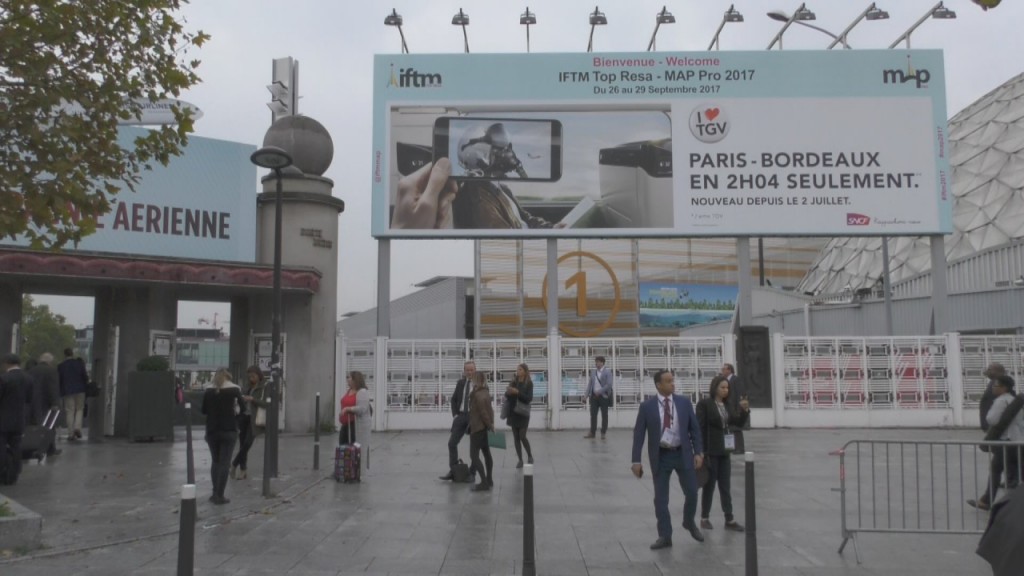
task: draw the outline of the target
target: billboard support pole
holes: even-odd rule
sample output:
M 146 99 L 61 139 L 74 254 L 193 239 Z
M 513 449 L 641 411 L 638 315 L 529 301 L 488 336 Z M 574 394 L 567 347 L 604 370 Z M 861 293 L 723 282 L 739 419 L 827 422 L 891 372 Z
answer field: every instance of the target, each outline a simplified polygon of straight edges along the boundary
M 885 322 L 886 336 L 893 336 L 893 320 L 892 301 L 891 282 L 890 263 L 888 245 L 888 236 L 882 236 L 883 281 Z
M 377 303 L 377 337 L 390 337 L 390 239 L 378 239 Z
M 737 305 L 739 313 L 740 326 L 750 325 L 752 321 L 752 286 L 750 252 L 750 239 L 747 237 L 737 237 L 736 242 L 738 284 L 739 290 Z
M 947 263 L 944 246 L 944 236 L 940 234 L 930 235 L 930 242 L 932 266 L 932 303 L 934 326 L 934 334 L 944 334 L 947 330 L 947 299 L 948 294 L 947 277 Z
M 547 276 L 548 280 L 547 301 L 547 332 L 549 336 L 558 334 L 558 320 L 559 316 L 558 305 L 558 291 L 559 285 L 557 271 L 558 262 L 557 239 L 550 237 L 547 241 Z

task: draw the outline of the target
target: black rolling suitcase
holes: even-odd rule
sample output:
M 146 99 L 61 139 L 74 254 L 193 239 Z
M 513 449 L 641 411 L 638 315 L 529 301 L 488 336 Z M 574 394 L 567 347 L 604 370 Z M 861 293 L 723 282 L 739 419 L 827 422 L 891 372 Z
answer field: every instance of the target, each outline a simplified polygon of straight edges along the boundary
M 23 433 L 21 445 L 21 459 L 26 460 L 34 458 L 41 462 L 45 458 L 48 447 L 55 441 L 56 427 L 60 412 L 60 410 L 52 409 L 47 412 L 42 425 L 30 425 L 26 427 Z

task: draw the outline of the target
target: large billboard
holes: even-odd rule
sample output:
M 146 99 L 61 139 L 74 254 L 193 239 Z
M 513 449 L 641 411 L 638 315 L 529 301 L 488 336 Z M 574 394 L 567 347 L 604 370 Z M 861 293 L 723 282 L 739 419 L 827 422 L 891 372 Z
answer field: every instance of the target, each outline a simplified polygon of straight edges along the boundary
M 255 147 L 251 145 L 200 137 L 193 135 L 180 156 L 172 157 L 166 167 L 154 161 L 152 170 L 143 171 L 135 193 L 123 188 L 114 198 L 110 212 L 99 218 L 95 233 L 86 237 L 76 246 L 69 245 L 65 249 L 135 255 L 244 262 L 255 262 L 255 232 L 257 180 L 256 167 L 248 160 Z M 119 145 L 130 149 L 136 136 L 145 134 L 145 129 L 121 127 L 119 131 Z M 28 241 L 20 238 L 0 238 L 0 244 L 28 246 Z
M 603 54 L 540 54 L 378 55 L 375 60 L 373 187 L 373 235 L 393 238 L 775 236 L 895 235 L 950 233 L 952 194 L 946 151 L 946 116 L 942 52 L 926 50 L 826 51 Z

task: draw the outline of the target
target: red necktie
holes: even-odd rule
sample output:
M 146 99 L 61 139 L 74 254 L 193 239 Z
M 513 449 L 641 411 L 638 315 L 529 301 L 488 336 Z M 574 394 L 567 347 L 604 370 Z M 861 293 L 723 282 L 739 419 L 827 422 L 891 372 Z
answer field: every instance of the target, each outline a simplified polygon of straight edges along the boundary
M 672 418 L 670 408 L 670 403 L 668 398 L 664 398 L 664 409 L 663 426 L 663 430 L 669 429 L 672 424 Z

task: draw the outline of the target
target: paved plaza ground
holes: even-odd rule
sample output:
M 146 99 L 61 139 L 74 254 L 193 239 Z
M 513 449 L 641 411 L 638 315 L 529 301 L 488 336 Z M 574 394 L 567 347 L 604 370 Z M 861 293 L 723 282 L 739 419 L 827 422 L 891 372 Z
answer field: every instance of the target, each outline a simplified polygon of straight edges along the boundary
M 256 442 L 249 480 L 230 480 L 227 507 L 209 505 L 209 454 L 200 438 L 195 450 L 200 498 L 196 543 L 196 575 L 521 574 L 523 481 L 513 450 L 495 452 L 495 491 L 472 494 L 468 484 L 453 485 L 437 479 L 446 470 L 446 432 L 387 432 L 373 435 L 369 473 L 361 485 L 341 485 L 328 478 L 333 440 L 326 438 L 319 473 L 312 470 L 312 436 L 283 436 L 280 479 L 274 482 L 277 498 L 261 498 L 262 439 Z M 27 465 L 18 485 L 3 489 L 3 494 L 44 515 L 43 550 L 0 560 L 1 575 L 175 575 L 180 486 L 186 478 L 184 430 L 176 443 L 139 444 L 113 440 L 98 444 L 61 445 L 65 452 L 42 466 Z M 641 481 L 629 474 L 631 431 L 611 430 L 606 440 L 584 440 L 578 431 L 530 431 L 536 462 L 537 573 L 543 575 L 627 575 L 694 574 L 702 576 L 742 576 L 745 535 L 722 531 L 723 521 L 717 498 L 705 544 L 696 543 L 680 527 L 683 496 L 674 485 L 670 505 L 676 527 L 672 549 L 651 552 L 656 533 L 649 469 Z M 859 540 L 864 563 L 857 566 L 852 549 L 842 556 L 836 553 L 840 538 L 838 461 L 828 453 L 853 438 L 976 439 L 974 432 L 942 430 L 757 430 L 748 433 L 747 446 L 757 454 L 758 551 L 762 576 L 930 575 L 955 576 L 992 574 L 975 552 L 978 536 L 862 535 Z M 744 522 L 742 465 L 736 464 L 733 489 L 738 521 Z M 463 441 L 460 452 L 466 457 L 469 442 Z

